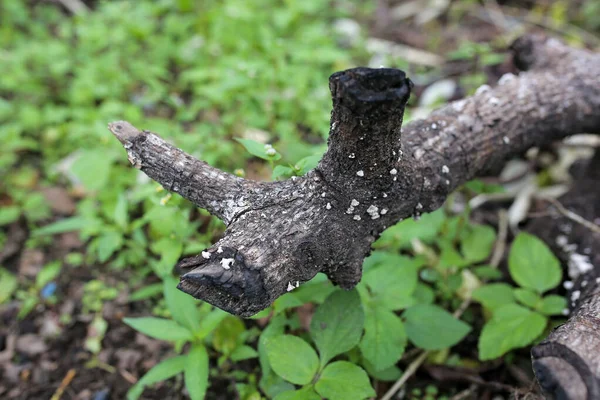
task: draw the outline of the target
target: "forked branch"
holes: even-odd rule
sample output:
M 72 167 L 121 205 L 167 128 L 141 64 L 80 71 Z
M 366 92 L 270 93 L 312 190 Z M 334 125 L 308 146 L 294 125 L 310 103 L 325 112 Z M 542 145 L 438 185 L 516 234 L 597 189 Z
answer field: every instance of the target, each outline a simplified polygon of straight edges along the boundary
M 528 149 L 575 133 L 600 131 L 600 56 L 583 51 L 572 49 L 555 40 L 529 35 L 516 41 L 513 48 L 517 65 L 529 71 L 517 76 L 505 76 L 496 88 L 482 88 L 473 96 L 438 109 L 426 119 L 412 122 L 401 130 L 403 112 L 412 84 L 400 70 L 358 68 L 336 73 L 330 78 L 333 106 L 328 149 L 316 169 L 301 177 L 279 182 L 256 182 L 242 179 L 218 170 L 172 146 L 153 133 L 141 131 L 124 121 L 109 124 L 109 129 L 124 144 L 131 162 L 167 189 L 178 193 L 226 222 L 227 230 L 220 241 L 199 255 L 181 261 L 179 266 L 190 270 L 181 277 L 179 289 L 234 314 L 248 317 L 267 307 L 278 297 L 324 271 L 335 284 L 347 289 L 354 287 L 361 278 L 363 260 L 382 231 L 399 221 L 438 208 L 455 188 L 513 155 Z

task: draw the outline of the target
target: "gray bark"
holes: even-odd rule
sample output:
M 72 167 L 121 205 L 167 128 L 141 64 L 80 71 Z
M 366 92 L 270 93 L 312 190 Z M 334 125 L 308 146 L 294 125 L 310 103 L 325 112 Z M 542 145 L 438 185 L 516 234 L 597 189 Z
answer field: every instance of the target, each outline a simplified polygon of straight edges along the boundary
M 548 396 L 553 399 L 586 400 L 600 399 L 600 234 L 593 232 L 583 225 L 574 223 L 554 210 L 550 217 L 535 220 L 527 229 L 546 241 L 568 269 L 569 282 L 574 282 L 568 293 L 570 316 L 566 323 L 558 327 L 541 343 L 532 349 L 533 368 L 539 383 Z M 597 151 L 590 163 L 576 179 L 572 189 L 559 200 L 564 207 L 592 222 L 600 220 L 600 151 Z
M 109 129 L 123 143 L 131 163 L 168 189 L 179 194 L 225 221 L 227 227 L 224 237 L 207 251 L 179 262 L 179 267 L 190 270 L 182 275 L 179 289 L 236 315 L 249 316 L 267 307 L 278 297 L 322 271 L 335 283 L 346 289 L 354 287 L 361 278 L 363 260 L 382 231 L 400 220 L 437 209 L 455 188 L 503 162 L 507 157 L 572 134 L 600 132 L 600 56 L 584 51 L 572 49 L 555 40 L 536 36 L 526 36 L 516 41 L 512 47 L 517 65 L 525 71 L 517 77 L 505 76 L 497 87 L 479 91 L 473 96 L 438 109 L 426 119 L 412 122 L 400 129 L 404 107 L 412 85 L 401 70 L 359 68 L 336 73 L 330 78 L 333 106 L 328 149 L 317 167 L 304 176 L 278 182 L 253 182 L 215 169 L 167 143 L 154 133 L 141 131 L 124 121 L 109 124 Z

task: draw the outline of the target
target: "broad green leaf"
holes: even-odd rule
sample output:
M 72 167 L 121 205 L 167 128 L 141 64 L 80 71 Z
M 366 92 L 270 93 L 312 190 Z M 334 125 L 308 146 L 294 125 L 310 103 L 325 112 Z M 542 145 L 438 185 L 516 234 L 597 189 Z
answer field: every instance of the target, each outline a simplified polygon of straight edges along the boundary
M 60 261 L 55 261 L 48 264 L 42 268 L 36 277 L 36 286 L 39 290 L 48 283 L 56 278 L 61 271 L 62 265 Z
M 496 233 L 494 229 L 487 225 L 471 225 L 466 235 L 461 239 L 461 251 L 465 258 L 472 263 L 481 262 L 488 258 L 496 240 Z
M 300 385 L 308 384 L 314 378 L 319 366 L 319 360 L 317 354 L 311 346 L 299 337 L 288 335 L 283 335 L 270 338 L 266 341 L 266 349 L 269 361 L 273 371 L 286 380 L 292 383 Z
M 358 344 L 363 331 L 364 321 L 364 313 L 359 295 L 356 290 L 348 291 L 339 290 L 332 293 L 318 309 L 314 314 L 310 326 L 310 333 L 319 351 L 322 367 L 334 357 L 353 348 Z
M 2 206 L 0 209 L 0 226 L 4 226 L 17 220 L 21 213 L 19 206 Z
M 562 271 L 558 260 L 541 240 L 534 236 L 527 233 L 521 232 L 513 242 L 510 252 L 509 259 L 509 271 L 512 277 L 521 287 L 535 290 L 540 294 L 555 287 L 560 283 L 562 276 Z
M 321 396 L 330 400 L 360 400 L 375 396 L 375 392 L 372 387 L 366 373 L 363 369 L 356 365 L 346 361 L 337 361 L 326 366 L 315 385 L 315 389 Z
M 18 286 L 18 282 L 16 276 L 11 273 L 7 270 L 3 268 L 0 268 L 0 305 L 9 299 L 10 299 L 12 295 Z
M 404 352 L 407 340 L 406 333 L 402 322 L 399 317 L 392 312 L 381 308 L 377 307 L 367 311 L 365 321 L 365 333 L 360 343 L 360 349 L 365 359 L 378 370 L 382 370 L 394 365 L 400 358 Z
M 249 139 L 235 138 L 235 140 L 242 144 L 249 153 L 255 156 L 265 160 L 278 160 L 282 157 L 277 151 L 272 155 L 268 154 L 269 150 L 273 148 L 265 144 Z
M 208 386 L 209 366 L 209 358 L 205 347 L 201 344 L 195 344 L 192 347 L 187 356 L 184 373 L 185 386 L 192 400 L 203 400 Z
M 217 326 L 221 323 L 223 319 L 230 315 L 224 311 L 215 307 L 212 311 L 201 320 L 199 329 L 195 332 L 195 336 L 200 339 L 204 339 L 206 337 L 215 330 Z
M 373 302 L 390 310 L 397 310 L 412 305 L 414 302 L 412 295 L 417 285 L 418 279 L 418 270 L 421 263 L 410 258 L 399 256 L 381 258 L 381 264 L 368 269 L 363 276 L 363 282 L 369 287 Z
M 444 241 L 439 243 L 441 250 L 437 267 L 438 270 L 445 270 L 451 268 L 460 268 L 465 266 L 469 264 L 469 262 L 461 256 L 461 254 L 457 251 L 452 243 L 447 241 Z
M 513 287 L 504 283 L 494 283 L 485 285 L 473 291 L 472 298 L 483 305 L 486 308 L 491 310 L 508 303 L 513 303 L 514 301 Z
M 547 318 L 536 312 L 515 304 L 507 304 L 496 309 L 491 320 L 484 325 L 478 344 L 479 356 L 480 360 L 487 360 L 494 359 L 501 356 L 510 350 L 526 346 L 532 343 L 538 336 L 542 334 L 547 323 Z
M 316 393 L 312 387 L 308 386 L 297 390 L 289 391 L 282 392 L 275 396 L 273 400 L 321 400 L 321 396 Z
M 560 315 L 564 312 L 562 311 L 567 308 L 567 300 L 563 296 L 555 295 L 548 295 L 543 298 L 540 306 L 538 309 L 541 313 L 549 316 L 554 315 Z
M 184 371 L 187 361 L 188 355 L 183 355 L 166 359 L 156 365 L 145 374 L 127 393 L 127 400 L 136 400 L 143 393 L 144 387 L 160 381 L 168 379 Z
M 240 343 L 244 339 L 240 339 L 246 328 L 240 318 L 229 315 L 222 320 L 215 330 L 212 337 L 212 342 L 214 349 L 225 355 L 229 355 Z
M 146 335 L 157 339 L 170 341 L 187 340 L 192 340 L 192 334 L 189 330 L 172 320 L 152 317 L 142 317 L 140 318 L 124 318 L 123 322 L 140 332 Z
M 468 334 L 471 329 L 469 325 L 462 321 L 457 319 L 445 310 L 436 305 L 428 304 L 418 304 L 407 309 L 404 313 L 406 333 L 410 341 L 418 347 L 428 350 L 440 350 L 448 348 L 458 343 Z
M 102 233 L 96 240 L 96 242 L 98 257 L 99 262 L 106 262 L 112 255 L 116 251 L 123 245 L 123 238 L 122 234 L 113 230 Z
M 273 170 L 271 178 L 272 180 L 276 180 L 281 177 L 287 178 L 288 177 L 293 175 L 294 174 L 294 170 L 293 168 L 281 165 L 277 165 Z
M 531 308 L 537 308 L 541 300 L 541 296 L 531 290 L 527 289 L 519 288 L 515 288 L 513 292 L 515 298 L 522 304 Z
M 246 345 L 241 345 L 236 348 L 231 354 L 231 360 L 235 362 L 252 358 L 254 358 L 258 357 L 258 352 L 251 347 Z
M 419 220 L 408 219 L 397 224 L 384 231 L 379 239 L 373 246 L 377 248 L 385 247 L 400 248 L 404 248 L 409 247 L 413 239 L 418 239 L 426 243 L 433 241 L 436 237 L 445 219 L 445 215 L 442 208 L 429 214 L 423 214 Z
M 167 306 L 174 320 L 191 331 L 196 333 L 199 329 L 200 325 L 200 314 L 197 307 L 197 300 L 177 289 L 177 282 L 175 278 L 169 275 L 163 279 L 163 292 Z
M 102 189 L 107 185 L 113 161 L 113 158 L 110 153 L 102 149 L 95 149 L 91 150 L 86 150 L 82 151 L 78 158 L 74 161 L 71 167 L 71 172 L 76 175 L 87 190 L 94 191 Z

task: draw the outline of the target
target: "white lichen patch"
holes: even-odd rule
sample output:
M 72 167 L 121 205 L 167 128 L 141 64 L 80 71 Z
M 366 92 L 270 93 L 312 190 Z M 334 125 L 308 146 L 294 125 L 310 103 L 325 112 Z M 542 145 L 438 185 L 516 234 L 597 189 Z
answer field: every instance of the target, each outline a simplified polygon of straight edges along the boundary
M 229 270 L 230 268 L 234 263 L 234 259 L 232 258 L 224 258 L 221 260 L 221 264 L 224 269 Z
M 385 208 L 381 210 L 380 213 L 382 215 L 388 214 L 387 213 L 388 211 L 389 210 Z
M 422 149 L 417 149 L 414 153 L 413 155 L 416 160 L 420 160 L 425 153 L 426 152 Z
M 491 104 L 494 105 L 499 105 L 501 103 L 499 99 L 495 97 L 489 97 L 491 98 L 487 101 Z
M 360 170 L 356 172 L 356 175 L 360 177 L 363 177 L 364 175 L 364 171 L 362 170 Z
M 581 293 L 578 289 L 577 291 L 573 291 L 571 298 L 572 302 L 576 302 L 580 297 Z
M 219 246 L 217 250 L 217 253 L 223 253 L 223 250 L 221 246 Z
M 499 85 L 503 85 L 515 79 L 516 77 L 514 74 L 510 73 L 506 73 L 499 79 L 498 83 Z
M 571 279 L 575 279 L 581 275 L 585 274 L 591 271 L 594 267 L 592 263 L 590 262 L 590 258 L 586 255 L 581 254 L 577 253 L 573 253 L 569 255 L 568 266 L 568 274 Z
M 383 193 L 383 197 L 386 198 L 389 196 L 385 193 Z
M 563 287 L 567 290 L 569 290 L 573 288 L 574 284 L 572 281 L 567 281 L 563 282 Z
M 321 197 L 324 197 L 322 198 L 326 197 L 326 192 L 323 192 L 321 195 Z
M 202 253 L 201 254 L 204 259 L 210 259 L 211 255 L 211 253 L 207 251 L 202 251 Z
M 355 215 L 353 218 L 354 220 L 359 221 L 361 220 L 361 217 L 359 215 Z
M 371 217 L 373 219 L 378 219 L 380 216 L 378 207 L 374 205 L 372 205 L 368 207 L 367 212 Z
M 443 165 L 442 169 L 442 173 L 444 174 L 448 174 L 450 172 L 448 167 L 447 165 Z
M 502 139 L 505 144 L 509 144 L 510 143 L 510 139 L 506 136 L 504 136 L 503 139 Z
M 486 92 L 490 90 L 491 88 L 489 85 L 485 84 L 476 89 L 475 94 L 475 95 L 479 95 Z
M 558 235 L 556 239 L 556 244 L 561 247 L 566 246 L 568 243 L 568 238 L 564 235 Z
M 355 157 L 355 153 L 351 153 L 349 156 L 350 159 L 354 159 Z
M 355 199 L 352 199 L 351 204 L 351 206 L 355 207 L 359 205 L 361 203 Z
M 287 292 L 289 292 L 300 286 L 300 282 L 298 281 L 295 282 L 295 284 L 290 281 L 289 283 L 288 281 Z
M 329 210 L 332 208 L 331 203 L 328 202 L 326 206 L 326 209 Z
M 414 207 L 418 210 L 422 210 L 423 209 L 423 205 L 420 203 L 419 203 Z
M 397 171 L 394 167 L 391 171 L 390 169 L 390 174 L 392 175 L 396 175 L 397 173 Z

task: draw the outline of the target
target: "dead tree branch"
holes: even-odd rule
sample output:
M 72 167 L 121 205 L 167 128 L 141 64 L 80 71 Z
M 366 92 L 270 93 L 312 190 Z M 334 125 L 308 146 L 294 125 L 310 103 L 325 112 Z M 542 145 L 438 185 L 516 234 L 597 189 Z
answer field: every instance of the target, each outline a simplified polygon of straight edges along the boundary
M 529 231 L 541 237 L 568 268 L 568 293 L 570 317 L 566 323 L 558 327 L 541 343 L 532 349 L 533 369 L 541 386 L 552 398 L 573 400 L 586 399 L 591 400 L 600 398 L 600 233 L 587 226 L 600 220 L 600 151 L 596 151 L 595 156 L 576 180 L 571 190 L 561 198 L 559 204 L 587 220 L 588 224 L 577 223 L 559 210 L 552 210 L 549 217 L 537 219 L 528 227 Z
M 363 260 L 382 231 L 400 220 L 437 209 L 454 189 L 509 157 L 535 146 L 581 132 L 600 132 L 600 56 L 583 51 L 572 49 L 553 39 L 527 35 L 512 45 L 517 66 L 527 71 L 517 76 L 505 76 L 496 88 L 482 88 L 473 96 L 438 109 L 426 119 L 412 122 L 401 130 L 403 110 L 410 93 L 411 83 L 400 70 L 359 68 L 336 73 L 330 77 L 333 106 L 328 149 L 316 169 L 301 177 L 279 182 L 256 182 L 242 179 L 213 168 L 170 145 L 153 133 L 138 130 L 127 122 L 114 122 L 108 127 L 123 144 L 132 163 L 166 188 L 181 195 L 225 221 L 228 227 L 222 240 L 200 255 L 182 260 L 179 265 L 190 270 L 181 277 L 180 289 L 234 314 L 249 316 L 267 307 L 278 297 L 322 271 L 343 288 L 350 289 L 360 281 Z

